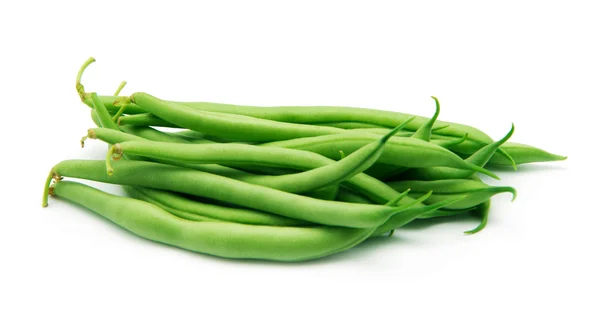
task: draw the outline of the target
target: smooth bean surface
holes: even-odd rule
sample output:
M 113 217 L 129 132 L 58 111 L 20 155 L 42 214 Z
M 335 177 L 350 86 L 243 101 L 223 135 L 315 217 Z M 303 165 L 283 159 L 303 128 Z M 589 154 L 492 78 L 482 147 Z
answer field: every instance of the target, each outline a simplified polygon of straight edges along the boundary
M 148 162 L 124 160 L 114 165 L 115 171 L 113 175 L 107 174 L 104 162 L 92 160 L 67 160 L 58 164 L 53 168 L 53 172 L 60 176 L 77 178 L 115 184 L 138 186 L 172 191 L 205 197 L 293 218 L 321 224 L 359 228 L 365 228 L 377 226 L 388 220 L 391 216 L 405 209 L 402 205 L 396 207 L 381 205 L 357 204 L 320 200 L 263 187 L 204 172 L 167 165 Z

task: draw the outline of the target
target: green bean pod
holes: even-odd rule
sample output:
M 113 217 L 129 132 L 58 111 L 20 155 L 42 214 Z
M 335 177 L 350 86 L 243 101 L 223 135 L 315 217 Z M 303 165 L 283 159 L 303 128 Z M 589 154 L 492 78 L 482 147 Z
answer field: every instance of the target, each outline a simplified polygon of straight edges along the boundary
M 363 173 L 360 173 L 342 183 L 379 204 L 383 204 L 397 197 L 399 193 L 384 183 Z M 251 174 L 243 171 L 218 165 L 190 164 L 157 160 L 160 162 L 182 167 L 186 167 L 219 175 L 224 176 L 247 182 L 260 185 L 265 181 L 270 180 L 272 176 Z M 139 140 L 145 139 L 117 131 L 100 128 L 98 129 L 90 129 L 88 132 L 88 138 L 97 138 L 110 144 L 114 144 L 126 141 Z M 335 161 L 313 153 L 304 155 L 300 160 L 302 160 L 303 169 L 310 169 L 325 166 L 336 162 Z M 414 200 L 407 197 L 400 203 L 404 205 Z
M 470 177 L 474 174 L 474 171 L 450 168 L 446 167 L 432 167 L 428 168 L 416 168 L 406 171 L 397 177 L 403 180 L 412 180 L 429 181 L 449 179 L 466 179 Z M 465 161 L 478 166 L 484 167 L 499 147 L 507 142 L 514 132 L 514 123 L 510 130 L 503 138 L 498 141 L 485 146 L 475 153 L 467 158 Z M 516 165 L 513 165 L 516 171 Z
M 60 181 L 53 186 L 51 194 L 81 205 L 91 210 L 140 237 L 193 251 L 227 258 L 272 260 L 277 261 L 299 261 L 319 258 L 348 249 L 364 241 L 374 230 L 325 226 L 303 227 L 283 227 L 248 225 L 225 222 L 214 222 L 190 221 L 175 216 L 152 204 L 138 200 L 109 194 L 88 186 L 76 182 Z
M 202 217 L 214 220 L 232 222 L 251 225 L 295 226 L 303 226 L 311 224 L 303 221 L 259 211 L 248 209 L 236 208 L 204 203 L 187 198 L 177 194 L 166 191 L 139 187 L 124 186 L 127 193 L 131 197 L 151 203 L 168 211 L 176 215 L 183 213 L 194 215 L 191 217 Z M 194 220 L 187 217 L 183 217 L 187 219 Z
M 174 208 L 158 202 L 142 193 L 138 191 L 135 187 L 127 186 L 123 186 L 126 193 L 129 197 L 155 205 L 159 207 L 169 213 L 180 218 L 192 221 L 223 221 L 216 219 L 212 218 L 198 214 L 184 211 L 179 209 Z
M 476 206 L 476 208 L 470 212 L 478 216 L 481 220 L 480 224 L 473 229 L 463 232 L 466 234 L 473 234 L 477 233 L 481 231 L 487 226 L 489 213 L 491 206 L 491 199 L 488 199 L 488 200 Z
M 567 157 L 550 153 L 546 151 L 529 145 L 511 142 L 509 142 L 501 146 L 514 160 L 515 164 L 520 164 L 536 162 L 546 162 L 567 160 Z M 509 161 L 502 157 L 498 157 L 497 155 L 493 155 L 488 163 L 491 166 L 509 166 L 513 165 Z
M 206 144 L 202 145 L 163 143 L 154 143 L 146 141 L 116 143 L 109 151 L 107 157 L 107 170 L 110 174 L 112 170 L 108 160 L 116 154 L 120 155 L 125 154 L 194 164 L 203 163 L 237 163 L 281 167 L 298 168 L 295 155 L 305 155 L 295 150 L 234 144 Z M 269 177 L 269 181 L 263 180 L 261 185 L 292 193 L 304 193 L 316 190 L 345 180 L 365 170 L 375 163 L 381 154 L 385 144 L 402 126 L 402 124 L 375 142 L 364 146 L 346 158 L 334 163 L 299 173 Z
M 164 132 L 155 129 L 151 127 L 135 126 L 120 126 L 115 129 L 111 128 L 109 129 L 122 132 L 129 134 L 135 135 L 141 138 L 153 141 L 163 142 L 184 143 L 190 143 L 189 141 L 183 138 Z M 92 120 L 98 127 L 102 128 L 102 124 L 99 119 L 98 115 L 95 109 L 92 109 L 91 114 Z
M 313 106 L 286 106 L 274 107 L 242 106 L 204 102 L 169 102 L 171 107 L 163 110 L 163 114 L 173 115 L 172 110 L 183 110 L 183 114 L 193 112 L 180 108 L 187 107 L 197 111 L 230 114 L 283 122 L 316 124 L 317 129 L 303 128 L 305 136 L 312 136 L 316 133 L 321 134 L 334 134 L 339 133 L 339 128 L 374 127 L 393 127 L 406 120 L 407 114 L 381 110 L 347 107 Z M 557 161 L 566 159 L 566 157 L 549 153 L 538 148 L 527 145 L 515 143 L 509 143 L 499 148 L 488 164 L 499 166 L 514 165 L 509 156 L 518 164 L 533 162 Z M 465 133 L 470 134 L 469 139 L 453 147 L 452 151 L 466 157 L 493 141 L 488 135 L 476 128 L 456 123 L 437 121 L 437 127 L 443 128 L 437 134 L 453 137 L 460 137 Z M 113 113 L 120 111 L 124 105 L 123 98 L 118 96 L 97 96 L 96 109 Z M 81 76 L 89 64 L 93 63 L 96 59 L 90 58 L 82 66 L 78 73 L 76 87 L 82 102 L 95 109 L 91 93 L 86 93 L 81 82 Z M 152 111 L 134 104 L 128 104 L 121 113 L 134 114 L 148 113 Z M 424 117 L 418 117 L 407 126 L 407 130 L 416 130 L 428 120 Z M 232 122 L 223 120 L 209 120 L 217 123 L 219 127 L 226 128 L 232 126 Z M 300 135 L 303 131 L 291 127 L 287 129 L 289 137 L 293 134 Z M 261 141 L 266 140 L 269 135 L 264 133 L 256 136 Z M 249 124 L 257 126 L 265 123 Z M 511 150 L 511 155 L 504 148 Z M 182 119 L 177 117 L 176 112 L 174 119 Z M 188 121 L 191 125 L 194 121 Z
M 280 191 L 212 174 L 184 168 L 142 161 L 134 161 L 124 160 L 114 165 L 114 175 L 107 174 L 104 162 L 92 160 L 66 160 L 56 165 L 53 169 L 52 173 L 59 176 L 71 177 L 121 185 L 139 186 L 184 193 L 213 199 L 292 218 L 328 225 L 358 228 L 367 228 L 377 226 L 385 222 L 393 215 L 407 209 L 402 206 L 396 206 L 357 204 L 321 200 Z
M 276 107 L 242 106 L 215 103 L 203 102 L 173 102 L 171 104 L 203 111 L 224 113 L 247 116 L 268 120 L 300 124 L 312 124 L 346 122 L 356 122 L 393 128 L 413 115 L 389 111 L 372 109 L 349 107 L 319 106 L 282 106 Z M 435 126 L 446 126 L 440 134 L 458 137 L 462 137 L 464 133 L 470 133 L 470 140 L 485 144 L 489 144 L 492 140 L 485 133 L 475 128 L 461 124 L 442 121 L 438 121 Z M 414 132 L 427 122 L 429 118 L 418 116 L 406 127 Z M 132 101 L 140 107 L 161 117 L 147 107 L 142 106 L 135 101 Z
M 129 98 L 122 99 L 121 102 L 125 104 L 130 101 L 145 109 L 164 120 L 184 128 L 190 129 L 210 135 L 245 141 L 265 142 L 297 138 L 302 137 L 341 133 L 346 131 L 338 128 L 316 126 L 273 121 L 260 119 L 248 119 L 242 116 L 238 117 L 216 115 L 184 106 L 162 100 L 145 93 L 135 93 Z
M 477 180 L 457 179 L 447 179 L 449 180 L 426 181 L 401 181 L 387 182 L 391 187 L 398 191 L 403 191 L 410 188 L 409 196 L 418 197 L 430 191 L 434 192 L 424 203 L 438 202 L 445 200 L 449 197 L 453 197 L 462 195 L 466 196 L 463 200 L 453 203 L 445 207 L 447 209 L 461 209 L 472 208 L 486 201 L 496 194 L 506 192 L 513 194 L 513 202 L 516 197 L 516 191 L 513 187 L 505 186 L 491 186 Z
M 395 166 L 411 168 L 442 166 L 476 171 L 497 179 L 496 175 L 481 167 L 470 164 L 466 162 L 460 157 L 448 150 L 435 144 L 412 138 L 403 138 L 393 137 L 388 140 L 378 162 Z M 353 132 L 347 132 L 343 134 L 328 135 L 274 142 L 259 145 L 262 146 L 289 148 L 314 152 L 332 159 L 339 159 L 339 150 L 343 151 L 347 153 L 353 152 L 368 143 L 378 138 L 376 134 L 372 134 Z
M 377 236 L 390 231 L 393 233 L 394 230 L 399 228 L 418 218 L 425 217 L 431 213 L 438 212 L 442 208 L 447 207 L 454 203 L 459 202 L 467 197 L 463 195 L 459 195 L 457 196 L 449 197 L 441 201 L 424 206 L 414 207 L 409 206 L 409 209 L 402 213 L 403 215 L 396 214 L 383 224 L 377 227 L 377 228 L 371 235 L 371 237 Z M 421 198 L 424 200 L 429 198 L 431 194 L 427 194 Z M 415 215 L 406 215 L 409 211 L 414 211 Z M 410 216 L 410 220 L 406 218 Z M 418 214 L 415 212 L 420 212 Z
M 387 124 L 380 124 L 348 120 L 330 121 L 320 124 L 313 122 L 318 129 L 312 129 L 308 126 L 301 126 L 301 130 L 307 130 L 306 134 L 290 125 L 286 126 L 287 132 L 278 139 L 274 139 L 264 133 L 277 132 L 272 129 L 278 129 L 272 126 L 264 131 L 263 135 L 251 136 L 244 135 L 242 130 L 237 133 L 243 140 L 256 141 L 264 141 L 281 140 L 281 137 L 290 138 L 315 136 L 319 134 L 336 134 L 341 132 L 338 127 L 350 129 L 363 128 L 371 128 L 379 126 L 393 127 L 389 116 L 396 116 L 399 122 L 408 117 L 407 114 L 383 111 L 388 117 L 386 118 Z M 505 143 L 491 158 L 489 165 L 498 166 L 513 166 L 513 160 L 517 164 L 566 160 L 565 156 L 557 155 L 529 145 L 517 143 Z M 492 143 L 492 139 L 484 133 L 474 128 L 460 124 L 442 121 L 437 121 L 435 126 L 440 128 L 433 137 L 442 137 L 461 138 L 465 133 L 469 134 L 468 140 L 460 143 L 450 150 L 466 158 L 486 145 Z M 280 108 L 279 110 L 291 110 L 290 116 L 294 116 L 294 112 L 299 111 L 309 121 L 311 116 L 320 119 L 335 116 L 337 111 L 341 108 L 359 112 L 363 110 L 371 111 L 370 115 L 363 116 L 357 115 L 361 119 L 366 119 L 379 110 L 367 109 L 362 108 L 313 106 L 314 107 L 255 107 L 249 116 L 266 119 L 271 116 L 268 111 Z M 242 115 L 245 110 L 230 110 L 230 106 L 243 108 L 247 106 L 226 105 L 211 103 L 201 103 L 197 106 L 192 103 L 170 103 L 174 105 L 179 104 L 177 108 L 188 113 L 194 112 L 182 107 L 196 109 L 196 115 L 203 115 L 198 109 L 210 112 L 223 112 Z M 123 98 L 111 96 L 99 96 L 111 113 L 120 109 L 119 101 Z M 425 117 L 415 116 L 418 117 L 407 126 L 407 130 L 414 130 L 427 121 Z M 147 113 L 147 111 L 130 103 L 126 112 L 134 114 Z M 222 117 L 216 122 L 223 122 L 222 129 L 237 124 Z M 281 122 L 291 122 L 296 119 L 285 119 Z M 402 136 L 409 136 L 408 132 L 398 134 Z M 84 102 L 91 106 L 91 99 Z M 255 126 L 263 124 L 261 123 L 249 124 Z M 316 116 L 314 112 L 320 112 Z

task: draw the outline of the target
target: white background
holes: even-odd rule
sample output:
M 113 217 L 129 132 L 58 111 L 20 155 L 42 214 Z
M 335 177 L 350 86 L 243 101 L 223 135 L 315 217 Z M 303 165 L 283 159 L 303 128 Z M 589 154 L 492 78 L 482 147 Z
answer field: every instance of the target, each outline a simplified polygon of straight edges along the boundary
M 598 163 L 596 125 L 600 79 L 599 18 L 593 1 L 457 1 L 366 2 L 363 1 L 273 1 L 196 3 L 103 1 L 96 3 L 49 1 L 7 1 L 0 5 L 0 64 L 2 163 L 0 237 L 0 313 L 52 312 L 87 313 L 223 312 L 235 309 L 246 312 L 378 312 L 497 313 L 551 310 L 576 313 L 598 313 L 599 260 L 598 254 Z M 514 141 L 532 144 L 570 158 L 565 162 L 522 166 L 518 173 L 500 172 L 503 181 L 493 183 L 515 186 L 520 194 L 513 204 L 507 195 L 495 196 L 488 228 L 473 237 L 461 234 L 478 222 L 464 220 L 407 227 L 392 238 L 375 240 L 333 257 L 300 264 L 231 261 L 187 252 L 139 239 L 83 209 L 52 198 L 49 208 L 39 206 L 45 175 L 55 163 L 68 158 L 103 158 L 105 145 L 89 141 L 85 149 L 79 148 L 79 139 L 92 124 L 87 107 L 79 102 L 74 86 L 77 69 L 90 55 L 99 60 L 85 72 L 84 83 L 88 90 L 110 95 L 122 79 L 129 82 L 124 92 L 145 91 L 170 100 L 196 100 L 255 105 L 352 105 L 430 115 L 435 107 L 429 95 L 440 97 L 443 119 L 479 126 L 494 138 L 501 138 L 515 122 Z M 118 192 L 118 188 L 101 185 L 109 191 Z

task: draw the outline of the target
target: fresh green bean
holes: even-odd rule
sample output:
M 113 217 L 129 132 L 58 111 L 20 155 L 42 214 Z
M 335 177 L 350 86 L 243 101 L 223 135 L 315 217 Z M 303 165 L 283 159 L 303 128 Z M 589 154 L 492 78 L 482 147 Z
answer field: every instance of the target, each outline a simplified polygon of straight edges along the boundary
M 50 189 L 50 194 L 81 205 L 95 212 L 131 232 L 143 238 L 197 252 L 229 258 L 258 259 L 281 261 L 300 261 L 319 258 L 349 249 L 359 244 L 369 237 L 381 234 L 380 228 L 367 228 L 363 229 L 328 226 L 318 226 L 286 227 L 251 225 L 214 221 L 191 221 L 177 217 L 150 203 L 130 198 L 112 195 L 80 183 L 67 181 L 58 181 Z M 397 216 L 391 228 L 399 227 L 430 211 L 435 210 L 444 204 L 437 204 L 404 210 L 403 216 Z
M 94 109 L 102 127 L 118 130 L 117 126 L 112 119 L 110 115 L 104 106 L 101 105 L 101 101 L 98 96 L 95 92 L 92 92 L 90 97 L 94 106 Z
M 148 140 L 162 142 L 185 143 L 191 143 L 184 139 L 171 134 L 160 131 L 150 127 L 136 126 L 120 126 L 113 130 L 119 131 L 137 136 Z M 91 115 L 94 122 L 98 127 L 102 127 L 102 125 L 97 114 L 95 110 L 92 110 Z
M 300 168 L 295 158 L 301 158 L 308 153 L 289 149 L 233 144 L 207 144 L 201 145 L 162 143 L 154 143 L 146 141 L 116 143 L 107 153 L 107 170 L 110 175 L 113 171 L 109 162 L 111 157 L 120 156 L 124 153 L 131 155 L 195 164 L 202 163 L 236 163 L 281 167 Z M 375 142 L 364 146 L 349 156 L 337 162 L 300 173 L 270 177 L 269 183 L 261 185 L 292 193 L 304 193 L 316 190 L 345 180 L 365 170 L 375 163 L 381 154 L 385 144 L 402 126 L 402 124 Z
M 258 259 L 281 261 L 300 261 L 318 258 L 350 248 L 362 242 L 372 233 L 373 229 L 361 229 L 325 226 L 303 227 L 283 227 L 248 225 L 224 222 L 203 222 L 186 220 L 175 216 L 152 204 L 134 199 L 112 195 L 76 182 L 60 181 L 52 187 L 51 194 L 81 205 L 95 212 L 137 235 L 144 238 L 197 252 L 229 258 Z
M 382 163 L 375 165 L 366 171 L 366 173 L 379 179 L 384 180 L 399 174 L 409 169 L 410 168 L 393 165 L 389 165 Z M 440 113 L 440 105 L 438 99 L 432 96 L 435 101 L 436 107 L 435 114 L 409 137 L 421 140 L 428 142 L 431 142 L 431 138 L 432 128 Z M 466 140 L 466 134 L 462 138 L 457 140 L 443 141 L 442 145 L 438 144 L 440 146 L 446 148 L 445 144 L 451 146 Z
M 377 227 L 377 228 L 371 235 L 371 237 L 378 236 L 388 232 L 392 232 L 397 229 L 407 224 L 412 221 L 421 217 L 425 217 L 429 214 L 437 211 L 441 208 L 449 206 L 455 202 L 459 202 L 466 197 L 464 196 L 454 196 L 456 197 L 451 197 L 436 203 L 424 206 L 416 207 L 407 206 L 411 209 L 406 210 L 406 214 L 407 213 L 412 210 L 421 212 L 417 215 L 407 215 L 404 216 L 396 214 L 383 224 Z M 428 196 L 427 194 L 417 201 L 426 200 Z M 411 216 L 411 220 L 407 219 L 407 216 Z M 428 207 L 427 211 L 423 210 Z
M 180 195 L 166 191 L 139 187 L 124 186 L 127 193 L 130 196 L 156 205 L 176 215 L 181 212 L 193 215 L 215 220 L 239 223 L 253 225 L 294 226 L 303 226 L 311 224 L 303 221 L 250 209 L 236 208 L 204 203 L 184 197 Z M 182 217 L 188 219 L 190 218 Z
M 177 166 L 189 168 L 235 179 L 260 185 L 265 182 L 269 183 L 270 176 L 264 176 L 260 177 L 240 170 L 214 164 L 187 164 L 165 160 L 151 159 L 150 161 L 160 162 Z M 82 146 L 84 140 L 88 138 L 93 139 L 98 139 L 111 144 L 127 141 L 140 141 L 145 139 L 134 135 L 103 128 L 88 129 L 88 135 L 82 139 Z M 328 187 L 305 194 L 314 198 L 332 200 L 337 194 L 337 187 Z M 278 217 L 272 217 L 266 220 L 263 220 L 262 224 L 269 224 L 273 221 L 277 221 Z M 265 213 L 260 213 L 259 216 L 273 216 L 273 214 Z M 163 193 L 170 193 L 164 190 Z M 247 221 L 246 223 L 251 223 Z
M 159 207 L 169 213 L 180 218 L 192 221 L 223 221 L 221 220 L 215 219 L 204 216 L 194 213 L 186 212 L 166 205 L 158 202 L 142 193 L 134 187 L 128 186 L 123 186 L 124 189 L 127 195 L 132 198 L 147 202 Z
M 468 170 L 456 169 L 445 167 L 431 167 L 429 168 L 417 168 L 411 169 L 400 175 L 397 177 L 403 180 L 415 180 L 428 181 L 450 179 L 466 179 L 472 176 L 475 172 Z M 489 160 L 494 154 L 499 147 L 507 142 L 514 132 L 514 124 L 513 124 L 510 131 L 501 139 L 485 146 L 465 160 L 470 163 L 482 167 L 486 165 Z
M 185 107 L 194 109 L 198 111 L 218 113 L 232 114 L 240 116 L 252 117 L 283 122 L 315 124 L 315 127 L 330 127 L 325 131 L 321 129 L 315 133 L 324 132 L 331 135 L 339 132 L 331 129 L 364 127 L 365 128 L 382 127 L 393 127 L 406 119 L 407 115 L 402 113 L 371 109 L 348 107 L 316 106 L 304 106 L 296 107 L 290 106 L 270 107 L 242 106 L 203 102 L 172 102 L 170 103 L 178 108 Z M 517 164 L 563 160 L 567 157 L 553 154 L 532 146 L 515 143 L 506 143 L 494 154 L 489 163 L 491 165 L 500 166 L 513 165 L 510 155 Z M 467 157 L 493 141 L 491 138 L 476 128 L 455 123 L 436 121 L 437 127 L 443 127 L 438 134 L 451 137 L 460 137 L 467 132 L 470 136 L 468 140 L 461 143 L 452 148 L 452 151 L 462 156 Z M 80 69 L 77 80 L 77 90 L 83 102 L 93 108 L 93 104 L 90 93 L 86 93 L 80 82 L 82 74 L 86 67 L 95 60 L 91 57 Z M 98 96 L 110 114 L 116 112 L 122 107 L 123 98 L 115 96 Z M 149 113 L 147 110 L 134 104 L 128 104 L 124 113 L 131 114 Z M 407 130 L 416 130 L 427 121 L 425 117 L 418 117 L 407 126 Z M 508 154 L 505 148 L 510 149 L 512 154 Z M 259 141 L 266 141 L 266 138 L 260 138 Z
M 204 111 L 225 113 L 248 116 L 269 120 L 301 124 L 335 123 L 338 122 L 357 122 L 388 127 L 394 127 L 413 115 L 381 110 L 349 107 L 315 106 L 291 106 L 269 107 L 242 106 L 202 102 L 191 103 L 181 102 L 173 103 L 175 104 Z M 491 142 L 491 138 L 481 131 L 472 127 L 451 122 L 437 121 L 436 126 L 448 125 L 439 133 L 456 137 L 462 137 L 464 133 L 469 133 L 471 140 L 486 144 Z M 429 119 L 424 117 L 418 117 L 407 126 L 408 130 L 417 130 L 422 124 L 426 123 Z M 147 110 L 155 114 L 152 110 Z
M 487 225 L 489 213 L 491 206 L 491 199 L 488 199 L 488 200 L 480 204 L 472 211 L 471 212 L 477 215 L 481 220 L 480 224 L 476 227 L 474 229 L 463 232 L 466 234 L 474 234 L 479 232 L 483 230 Z
M 441 166 L 445 166 L 459 169 L 472 170 L 482 173 L 494 178 L 498 177 L 492 173 L 481 167 L 470 164 L 466 162 L 461 158 L 448 150 L 435 144 L 412 138 L 403 138 L 393 137 L 388 140 L 378 162 L 403 167 L 411 168 Z M 274 142 L 262 144 L 259 146 L 290 148 L 315 152 L 332 159 L 339 159 L 339 151 L 341 150 L 348 153 L 353 152 L 368 143 L 378 138 L 376 134 L 370 134 L 354 132 L 348 132 L 341 134 L 329 135 Z
M 513 187 L 507 186 L 491 186 L 477 180 L 459 179 L 447 179 L 449 180 L 426 181 L 401 181 L 387 182 L 391 187 L 398 191 L 403 191 L 410 188 L 409 196 L 418 197 L 430 191 L 433 191 L 433 195 L 427 199 L 426 203 L 431 202 L 435 203 L 458 195 L 462 195 L 467 196 L 462 200 L 448 205 L 445 209 L 459 209 L 472 208 L 482 203 L 499 193 L 507 192 L 513 194 L 513 202 L 516 197 L 516 191 Z
M 379 204 L 383 204 L 397 197 L 398 193 L 387 185 L 380 181 L 361 173 L 360 173 L 344 182 L 344 184 L 348 185 L 353 189 L 361 193 Z M 235 169 L 219 165 L 191 164 L 182 163 L 165 160 L 155 160 L 155 161 L 182 167 L 190 168 L 232 178 L 246 182 L 260 185 L 267 184 L 271 180 L 273 176 L 265 175 L 256 175 Z M 144 140 L 143 138 L 112 130 L 104 129 L 90 129 L 88 132 L 88 137 L 94 139 L 99 139 L 110 144 L 114 144 L 127 141 L 133 141 Z M 324 166 L 335 163 L 335 161 L 314 153 L 304 155 L 301 159 L 304 167 L 298 170 L 310 169 Z M 408 198 L 407 201 L 413 200 Z
M 562 156 L 550 153 L 546 151 L 529 145 L 511 142 L 509 142 L 501 146 L 514 160 L 515 164 L 520 164 L 536 162 L 546 162 L 567 160 L 567 156 Z M 497 157 L 497 155 L 493 155 L 488 163 L 491 166 L 513 166 L 508 160 Z
M 130 101 L 145 109 L 164 120 L 179 126 L 211 135 L 245 141 L 252 141 L 263 142 L 329 134 L 333 134 L 345 132 L 345 130 L 329 127 L 324 127 L 289 123 L 258 119 L 248 119 L 243 117 L 235 118 L 231 116 L 224 116 L 216 115 L 165 101 L 145 93 L 135 93 L 129 98 L 121 98 L 122 103 L 125 104 Z
M 107 175 L 104 162 L 92 160 L 66 160 L 53 167 L 52 174 L 115 184 L 139 186 L 172 191 L 205 197 L 293 218 L 321 224 L 359 228 L 366 228 L 380 225 L 393 215 L 407 209 L 402 206 L 394 206 L 359 204 L 346 203 L 320 200 L 276 190 L 212 174 L 184 168 L 142 161 L 134 161 L 124 160 L 114 165 L 114 175 Z

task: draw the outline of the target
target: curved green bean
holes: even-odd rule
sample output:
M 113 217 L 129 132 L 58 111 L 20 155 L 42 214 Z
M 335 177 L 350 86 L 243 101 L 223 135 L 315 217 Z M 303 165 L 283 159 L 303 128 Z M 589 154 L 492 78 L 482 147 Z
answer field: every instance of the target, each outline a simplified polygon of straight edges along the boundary
M 375 202 L 380 204 L 384 204 L 398 196 L 398 192 L 382 182 L 363 173 L 360 173 L 342 183 L 366 196 Z M 263 184 L 268 181 L 274 176 L 264 175 L 257 175 L 227 167 L 218 165 L 188 164 L 169 161 L 156 160 L 159 162 L 170 164 L 177 166 L 190 168 L 232 178 L 243 181 L 259 185 Z M 99 129 L 90 129 L 88 132 L 88 138 L 97 138 L 110 144 L 114 144 L 126 141 L 144 140 L 143 138 L 137 137 L 121 132 L 101 128 Z M 303 160 L 303 168 L 298 170 L 310 169 L 335 163 L 335 161 L 314 153 L 304 155 L 300 160 Z M 405 198 L 406 202 L 412 201 L 412 198 Z
M 473 229 L 463 232 L 466 234 L 473 234 L 477 233 L 481 231 L 487 226 L 490 208 L 491 208 L 491 199 L 488 199 L 488 200 L 476 206 L 476 208 L 472 211 L 471 212 L 477 215 L 481 220 L 480 224 Z
M 258 119 L 248 119 L 243 117 L 235 118 L 231 116 L 220 116 L 162 100 L 145 93 L 135 93 L 129 98 L 122 98 L 122 103 L 125 104 L 130 101 L 145 109 L 164 120 L 179 126 L 211 135 L 245 141 L 252 141 L 263 142 L 290 139 L 302 137 L 341 133 L 346 131 L 336 128 L 297 124 Z
M 230 258 L 259 259 L 282 261 L 300 261 L 323 257 L 352 247 L 362 242 L 372 233 L 373 229 L 362 229 L 326 226 L 302 227 L 283 227 L 248 225 L 225 222 L 203 222 L 186 220 L 175 216 L 152 204 L 134 199 L 112 195 L 76 182 L 59 181 L 52 188 L 52 194 L 59 197 L 81 205 L 99 214 L 140 237 L 201 253 Z
M 215 220 L 239 223 L 253 225 L 294 226 L 304 226 L 311 224 L 304 221 L 293 219 L 286 217 L 249 209 L 236 208 L 204 203 L 187 198 L 171 192 L 154 189 L 140 187 L 124 186 L 127 194 L 134 198 L 148 202 L 158 206 L 176 215 L 181 212 Z
M 110 158 L 116 155 L 120 157 L 123 153 L 131 155 L 195 164 L 202 163 L 236 163 L 302 169 L 299 164 L 305 163 L 307 153 L 290 149 L 265 147 L 234 144 L 209 144 L 197 145 L 189 144 L 155 143 L 143 141 L 116 143 L 107 153 L 107 171 L 110 175 L 112 171 L 110 163 Z M 381 154 L 385 144 L 402 126 L 402 124 L 375 142 L 366 145 L 340 161 L 299 173 L 270 177 L 268 181 L 263 180 L 261 185 L 292 193 L 304 193 L 316 190 L 345 180 L 365 170 L 375 163 Z
M 445 207 L 447 209 L 461 209 L 472 208 L 482 203 L 499 193 L 507 192 L 513 194 L 513 202 L 516 197 L 516 191 L 513 187 L 507 186 L 491 186 L 477 180 L 459 179 L 446 179 L 448 180 L 426 181 L 401 181 L 387 182 L 391 187 L 398 191 L 403 191 L 410 189 L 409 196 L 418 197 L 430 191 L 434 192 L 424 203 L 433 203 L 445 200 L 449 197 L 459 196 L 462 195 L 466 196 L 463 200 L 453 203 Z
M 445 166 L 460 169 L 471 170 L 482 173 L 497 179 L 498 177 L 490 171 L 466 162 L 461 158 L 450 151 L 435 144 L 412 138 L 403 138 L 393 137 L 388 140 L 378 162 L 391 165 L 410 168 L 441 166 Z M 262 144 L 259 146 L 290 148 L 315 152 L 332 159 L 339 159 L 339 151 L 341 150 L 347 153 L 355 151 L 366 144 L 378 138 L 378 136 L 374 134 L 361 133 L 348 131 L 342 134 L 329 135 L 274 142 Z
M 323 224 L 359 228 L 365 228 L 377 226 L 388 220 L 391 216 L 406 209 L 402 206 L 368 205 L 336 202 L 320 200 L 276 190 L 212 174 L 184 168 L 142 161 L 134 161 L 124 160 L 114 165 L 115 172 L 112 176 L 107 174 L 104 162 L 92 160 L 66 160 L 58 164 L 53 168 L 52 173 L 57 175 L 123 185 L 139 186 L 178 192 L 205 197 L 288 217 Z
M 445 167 L 431 167 L 429 168 L 417 168 L 411 169 L 403 173 L 399 177 L 403 180 L 413 180 L 428 181 L 450 179 L 466 179 L 472 176 L 475 172 L 468 170 L 456 169 Z M 465 161 L 478 166 L 484 167 L 499 147 L 507 142 L 514 132 L 514 123 L 510 130 L 503 138 L 498 141 L 485 146 L 475 153 L 467 158 Z M 516 170 L 516 165 L 514 165 L 514 169 Z

